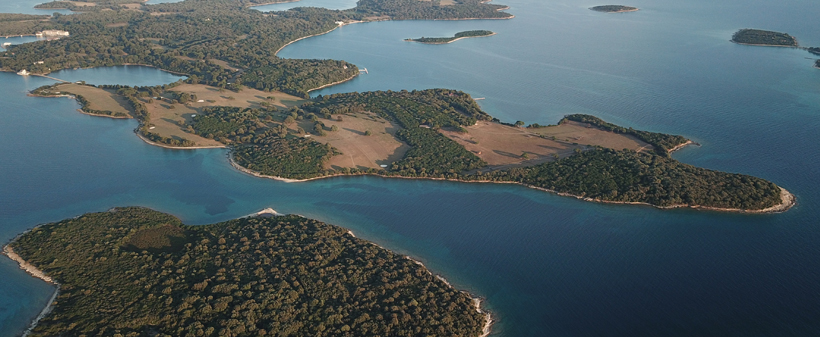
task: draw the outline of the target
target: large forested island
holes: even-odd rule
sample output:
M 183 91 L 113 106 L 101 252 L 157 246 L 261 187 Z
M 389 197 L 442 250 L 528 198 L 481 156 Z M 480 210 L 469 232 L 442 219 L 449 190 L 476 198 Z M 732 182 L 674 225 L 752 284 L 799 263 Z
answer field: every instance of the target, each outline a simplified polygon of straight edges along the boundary
M 451 43 L 458 40 L 468 38 L 479 37 L 483 37 L 495 35 L 496 33 L 486 30 L 472 30 L 470 31 L 465 31 L 457 33 L 452 37 L 443 37 L 435 38 L 425 37 L 413 39 L 406 39 L 406 41 L 418 42 L 428 44 L 444 44 Z
M 754 29 L 741 29 L 734 34 L 732 38 L 732 42 L 742 44 L 768 46 L 789 47 L 797 47 L 798 45 L 797 40 L 789 34 L 777 32 Z
M 620 5 L 603 5 L 599 6 L 589 8 L 594 11 L 602 12 L 607 13 L 618 13 L 638 11 L 639 9 L 635 7 L 626 6 Z
M 414 261 L 352 236 L 346 229 L 297 216 L 251 217 L 206 226 L 185 226 L 175 217 L 145 208 L 130 207 L 90 214 L 38 227 L 16 239 L 6 252 L 34 271 L 35 267 L 60 286 L 50 314 L 40 320 L 29 336 L 480 336 L 488 323 L 488 317 L 477 308 L 477 302 L 467 294 L 456 290 Z

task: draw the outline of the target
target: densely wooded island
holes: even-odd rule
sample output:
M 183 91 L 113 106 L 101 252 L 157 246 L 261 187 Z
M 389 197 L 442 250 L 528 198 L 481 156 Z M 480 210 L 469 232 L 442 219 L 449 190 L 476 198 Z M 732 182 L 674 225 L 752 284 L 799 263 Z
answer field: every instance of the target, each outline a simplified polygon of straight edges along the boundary
M 294 215 L 244 218 L 211 225 L 185 226 L 175 217 L 145 208 L 124 207 L 39 226 L 15 239 L 5 252 L 31 271 L 60 285 L 50 313 L 40 320 L 28 336 L 289 336 L 481 336 L 488 330 L 489 316 L 478 308 L 478 300 L 453 288 L 417 262 L 355 237 L 345 229 Z
M 620 5 L 602 5 L 589 8 L 592 10 L 600 12 L 609 13 L 617 13 L 632 12 L 640 10 L 635 7 L 626 6 Z
M 798 45 L 797 40 L 792 36 L 786 33 L 753 29 L 741 29 L 734 34 L 731 41 L 740 44 L 764 46 L 793 47 L 797 47 Z
M 472 30 L 470 31 L 465 31 L 457 33 L 452 37 L 437 37 L 439 38 L 424 37 L 413 39 L 405 39 L 405 41 L 422 43 L 429 44 L 445 44 L 454 42 L 461 39 L 479 37 L 483 37 L 495 35 L 496 33 L 491 31 L 485 30 Z

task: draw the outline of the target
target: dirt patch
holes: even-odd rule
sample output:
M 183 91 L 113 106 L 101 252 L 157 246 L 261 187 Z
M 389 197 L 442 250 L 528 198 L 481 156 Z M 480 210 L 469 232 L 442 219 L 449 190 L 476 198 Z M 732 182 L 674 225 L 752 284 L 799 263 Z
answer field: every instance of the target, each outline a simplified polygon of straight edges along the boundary
M 242 69 L 230 66 L 228 62 L 222 60 L 214 59 L 210 59 L 208 60 L 212 63 L 220 66 L 231 71 L 238 71 Z
M 118 112 L 133 116 L 133 111 L 127 107 L 130 106 L 126 99 L 116 94 L 112 91 L 84 85 L 74 84 L 61 84 L 56 87 L 55 90 L 65 93 L 83 96 L 89 103 L 88 108 L 95 110 Z
M 245 88 L 238 93 L 228 90 L 224 90 L 220 91 L 220 88 L 198 84 L 183 84 L 170 89 L 172 91 L 180 93 L 187 93 L 196 95 L 197 100 L 188 104 L 191 108 L 198 109 L 209 106 L 226 106 L 246 108 L 263 108 L 263 104 L 285 108 L 302 104 L 305 100 L 294 96 L 279 92 L 266 92 L 249 88 Z M 204 102 L 197 102 L 201 100 Z
M 481 121 L 475 125 L 466 127 L 467 133 L 463 133 L 453 130 L 441 130 L 442 134 L 454 140 L 487 162 L 491 169 L 503 169 L 515 167 L 536 165 L 572 155 L 575 149 L 582 149 L 589 145 L 593 145 L 616 149 L 646 150 L 653 147 L 633 137 L 601 130 L 584 123 L 571 122 L 556 126 L 533 129 L 514 127 L 491 122 Z
M 123 27 L 128 26 L 128 23 L 126 22 L 122 22 L 118 23 L 106 24 L 105 27 L 110 28 Z
M 530 132 L 552 138 L 554 136 L 556 140 L 579 144 L 600 146 L 617 150 L 628 149 L 636 151 L 649 150 L 655 149 L 652 146 L 640 140 L 633 136 L 620 134 L 599 129 L 591 125 L 572 121 L 568 121 L 560 125 L 540 128 L 526 129 Z
M 310 135 L 319 143 L 328 143 L 343 154 L 332 157 L 325 165 L 326 168 L 358 168 L 362 169 L 371 168 L 379 169 L 381 165 L 388 165 L 403 158 L 409 147 L 395 138 L 395 134 L 400 128 L 395 124 L 369 113 L 359 113 L 355 114 L 342 116 L 342 121 L 338 121 L 336 115 L 332 120 L 324 119 L 319 119 L 326 127 L 325 136 Z M 298 124 L 308 131 L 312 131 L 314 124 L 310 121 L 303 121 Z M 329 131 L 332 126 L 336 126 L 337 131 Z M 370 131 L 370 136 L 366 135 L 366 131 Z
M 571 155 L 576 148 L 583 148 L 583 145 L 574 145 L 570 143 L 543 138 L 523 128 L 512 127 L 492 122 L 480 121 L 476 125 L 467 127 L 468 133 L 441 129 L 441 133 L 459 143 L 482 159 L 487 162 L 492 169 L 499 169 L 520 166 L 530 166 L 553 160 Z
M 199 113 L 198 111 L 182 104 L 174 104 L 158 99 L 149 104 L 149 99 L 142 99 L 148 112 L 150 120 L 149 131 L 158 135 L 179 140 L 186 139 L 194 142 L 198 146 L 225 146 L 222 143 L 187 132 L 186 130 L 194 115 Z

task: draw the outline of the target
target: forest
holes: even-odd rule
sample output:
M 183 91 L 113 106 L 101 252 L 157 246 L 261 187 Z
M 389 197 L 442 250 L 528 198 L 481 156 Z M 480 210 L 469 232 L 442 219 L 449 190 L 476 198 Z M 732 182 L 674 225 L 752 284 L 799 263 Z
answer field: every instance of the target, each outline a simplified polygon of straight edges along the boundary
M 796 39 L 788 34 L 770 31 L 751 29 L 741 29 L 732 36 L 732 42 L 744 44 L 776 46 L 796 47 L 798 44 Z
M 590 9 L 595 11 L 609 13 L 613 13 L 624 12 L 635 11 L 639 9 L 637 8 L 628 6 L 618 5 L 601 5 L 603 6 L 599 6 L 591 7 Z
M 491 31 L 485 30 L 473 30 L 469 31 L 465 31 L 457 33 L 452 37 L 441 37 L 437 38 L 423 37 L 415 39 L 407 39 L 404 41 L 410 41 L 431 44 L 442 44 L 449 43 L 456 40 L 465 38 L 474 37 L 480 37 L 494 35 L 495 33 Z
M 780 188 L 771 182 L 747 175 L 728 173 L 705 169 L 682 163 L 670 158 L 652 153 L 595 148 L 555 161 L 531 167 L 515 168 L 505 171 L 496 171 L 483 175 L 480 179 L 495 181 L 514 181 L 527 185 L 598 200 L 620 202 L 640 202 L 658 206 L 686 205 L 751 210 L 764 209 L 781 203 Z
M 201 226 L 186 226 L 173 216 L 140 207 L 122 207 L 39 226 L 10 243 L 16 253 L 60 283 L 60 290 L 51 313 L 41 320 L 30 336 L 383 336 L 479 336 L 485 321 L 485 316 L 477 311 L 470 296 L 451 287 L 414 261 L 348 234 L 346 229 L 297 216 L 254 217 Z

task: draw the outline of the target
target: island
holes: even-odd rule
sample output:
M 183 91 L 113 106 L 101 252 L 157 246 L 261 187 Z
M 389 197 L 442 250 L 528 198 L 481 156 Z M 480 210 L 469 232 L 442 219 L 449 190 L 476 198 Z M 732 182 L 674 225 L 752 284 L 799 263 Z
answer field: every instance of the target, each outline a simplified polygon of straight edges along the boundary
M 33 94 L 43 96 L 57 96 L 84 91 L 82 112 L 103 116 L 116 116 L 98 108 L 120 102 L 141 125 L 136 131 L 142 139 L 154 145 L 179 149 L 221 147 L 230 148 L 229 160 L 238 170 L 259 177 L 295 182 L 347 175 L 375 175 L 388 177 L 519 184 L 546 191 L 596 202 L 652 205 L 661 208 L 688 208 L 753 213 L 785 211 L 794 204 L 794 196 L 773 183 L 750 176 L 712 171 L 681 163 L 671 158 L 669 154 L 693 142 L 684 137 L 644 131 L 618 126 L 589 115 L 568 115 L 556 125 L 547 126 L 504 123 L 483 112 L 470 95 L 456 90 L 440 89 L 336 94 L 305 99 L 280 93 L 267 93 L 247 88 L 233 92 L 199 84 L 177 83 L 166 87 L 119 88 L 115 91 L 74 84 L 59 84 L 38 88 Z
M 806 49 L 809 53 L 820 56 L 820 47 L 810 47 Z
M 731 41 L 735 43 L 748 45 L 763 46 L 790 47 L 797 47 L 798 45 L 797 40 L 789 34 L 777 32 L 754 29 L 742 29 L 733 34 Z
M 433 274 L 420 263 L 356 237 L 346 229 L 298 216 L 269 212 L 211 225 L 187 226 L 171 215 L 140 207 L 118 207 L 105 212 L 85 214 L 75 218 L 39 226 L 21 235 L 4 248 L 4 252 L 32 274 L 56 285 L 57 291 L 46 315 L 42 315 L 27 336 L 86 335 L 141 336 L 147 335 L 186 336 L 413 336 L 426 335 L 451 336 L 486 336 L 492 318 L 480 308 L 480 300 L 453 288 L 442 278 Z
M 455 42 L 455 41 L 468 38 L 481 37 L 496 35 L 496 33 L 491 31 L 485 30 L 473 30 L 469 31 L 465 31 L 456 33 L 454 37 L 445 37 L 435 38 L 423 37 L 415 39 L 405 39 L 405 41 L 412 42 L 416 42 L 428 44 L 445 44 Z
M 600 12 L 609 13 L 617 13 L 632 12 L 640 10 L 635 7 L 626 6 L 620 5 L 602 5 L 589 8 L 592 10 Z

